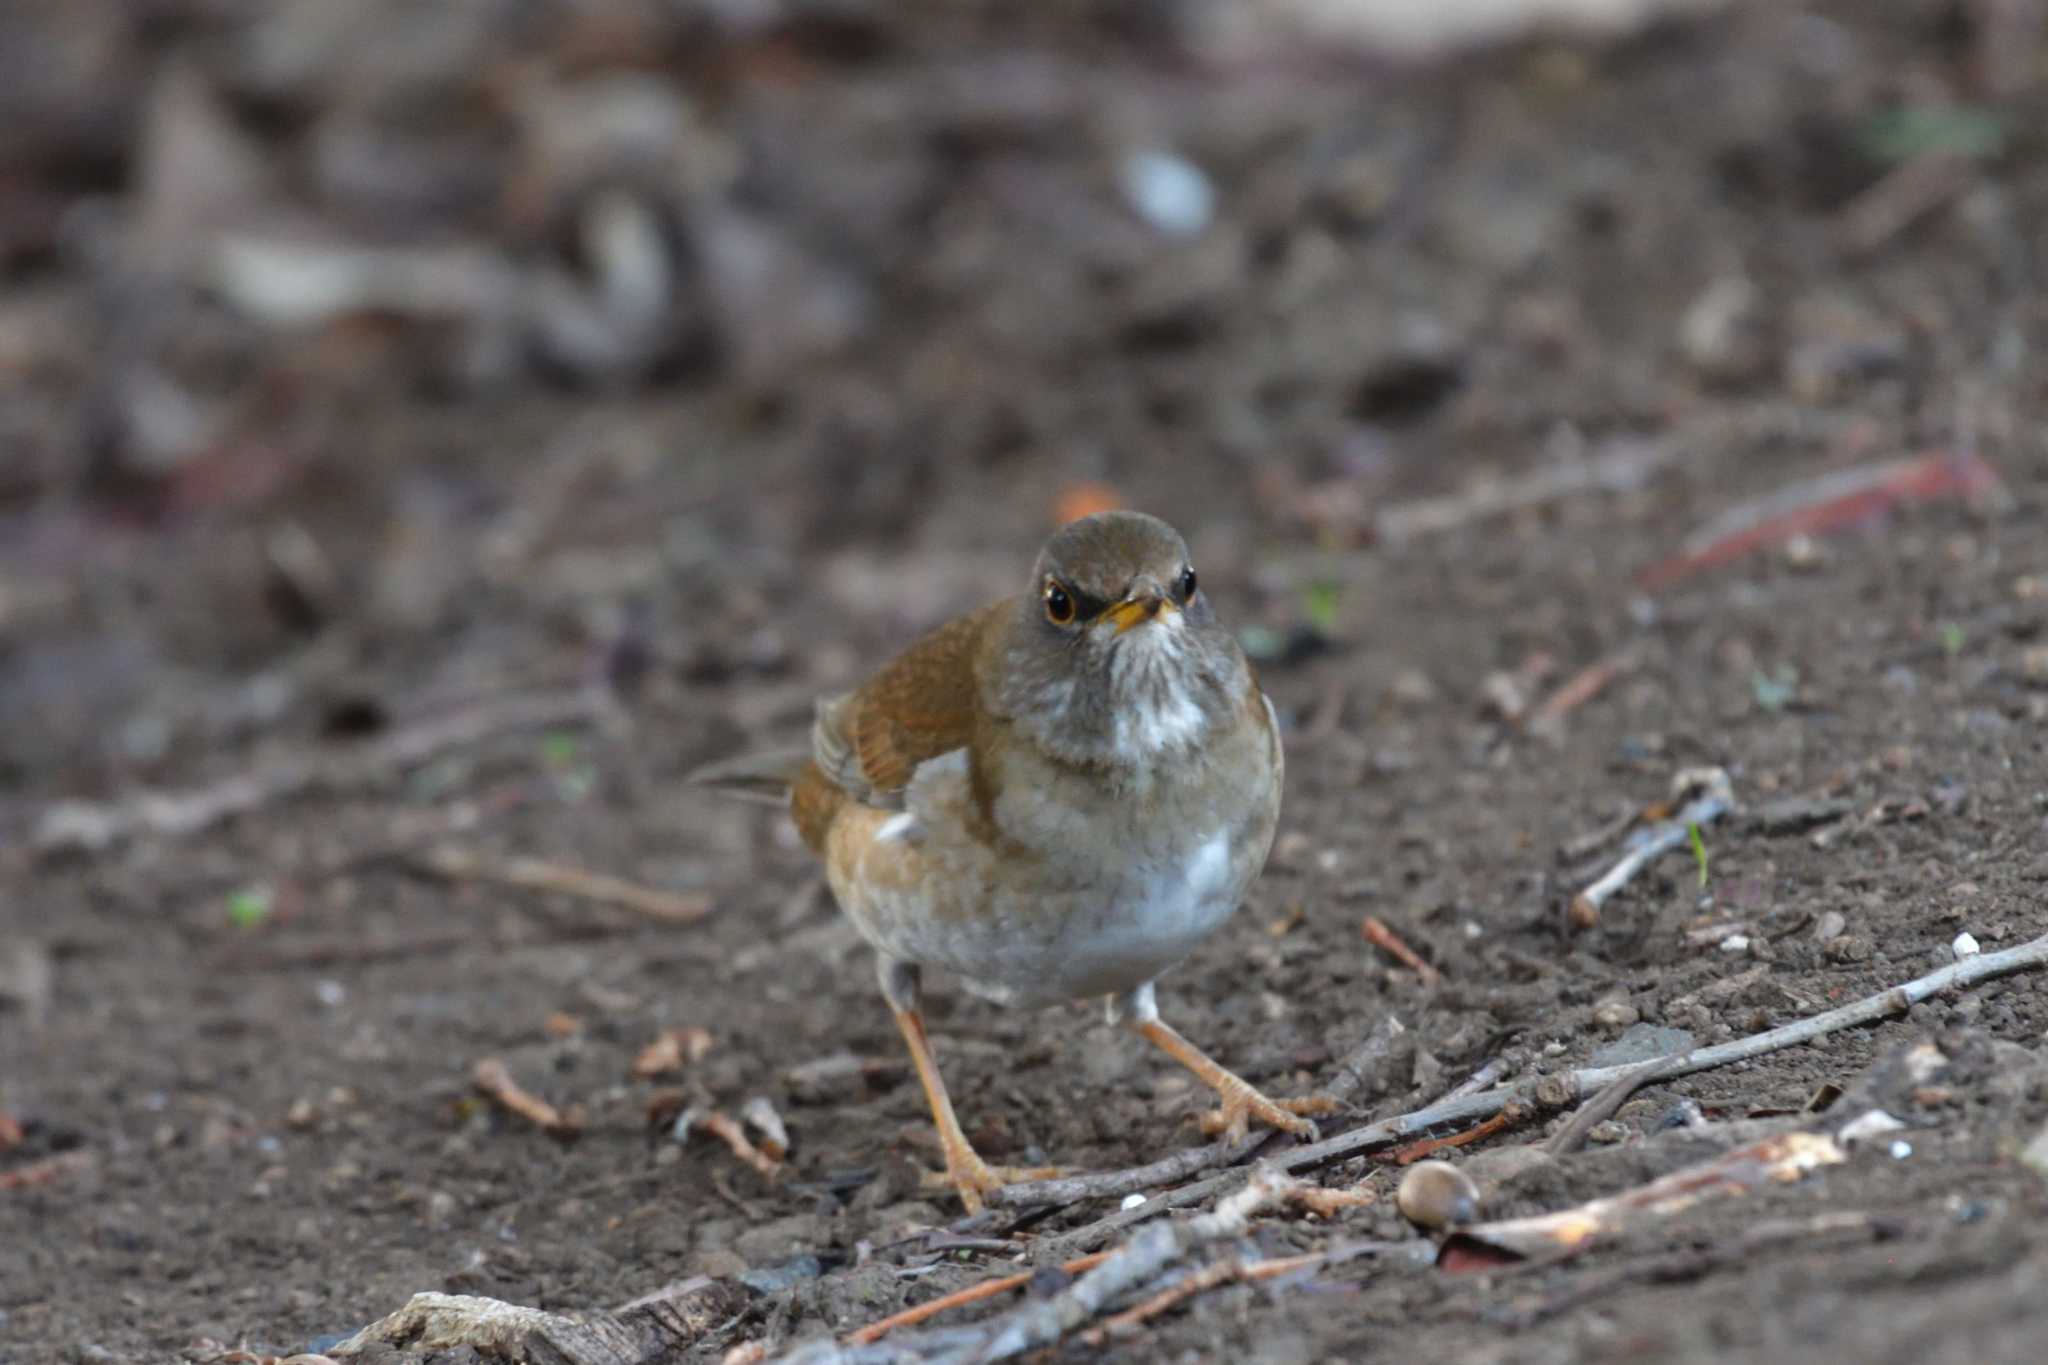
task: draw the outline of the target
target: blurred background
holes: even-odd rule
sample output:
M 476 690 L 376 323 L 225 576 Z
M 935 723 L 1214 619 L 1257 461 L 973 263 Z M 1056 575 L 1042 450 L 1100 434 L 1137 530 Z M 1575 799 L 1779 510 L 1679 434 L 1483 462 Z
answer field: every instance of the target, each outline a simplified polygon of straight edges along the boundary
M 2028 0 L 1748 6 L 1637 0 L 1285 0 L 1012 6 L 788 0 L 400 3 L 16 0 L 0 24 L 0 793 L 31 785 L 87 794 L 158 777 L 254 732 L 359 725 L 477 685 L 560 675 L 574 650 L 641 636 L 656 681 L 841 668 L 791 659 L 799 618 L 818 647 L 872 651 L 1009 584 L 1065 497 L 1118 499 L 1163 513 L 1229 564 L 1238 616 L 1287 636 L 1315 583 L 1337 583 L 1363 623 L 1384 508 L 1517 470 L 1621 457 L 1609 480 L 1666 498 L 1762 462 L 2022 432 L 2038 339 L 2040 7 Z

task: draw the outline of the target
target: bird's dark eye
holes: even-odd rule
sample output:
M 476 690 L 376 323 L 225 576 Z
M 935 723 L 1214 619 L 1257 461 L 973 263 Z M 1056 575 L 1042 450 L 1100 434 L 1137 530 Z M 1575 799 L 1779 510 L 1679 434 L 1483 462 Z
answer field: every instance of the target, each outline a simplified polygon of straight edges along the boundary
M 1058 582 L 1049 580 L 1044 588 L 1044 606 L 1047 617 L 1053 624 L 1064 626 L 1074 621 L 1076 607 L 1072 596 Z
M 1184 568 L 1179 578 L 1177 586 L 1180 599 L 1185 602 L 1193 598 L 1198 588 L 1198 578 L 1192 567 Z

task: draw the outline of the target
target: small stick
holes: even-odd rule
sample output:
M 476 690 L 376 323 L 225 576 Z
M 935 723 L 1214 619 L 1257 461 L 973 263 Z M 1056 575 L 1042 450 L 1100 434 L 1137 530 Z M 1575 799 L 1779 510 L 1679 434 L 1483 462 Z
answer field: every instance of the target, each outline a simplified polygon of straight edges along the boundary
M 1367 940 L 1388 953 L 1418 974 L 1425 986 L 1436 986 L 1441 980 L 1441 973 L 1417 954 L 1395 931 L 1376 916 L 1368 916 L 1363 920 L 1362 933 Z
M 1424 1138 L 1396 1150 L 1389 1158 L 1394 1164 L 1402 1166 L 1411 1165 L 1441 1150 L 1462 1147 L 1485 1139 L 1509 1127 L 1523 1116 L 1519 1107 L 1510 1107 L 1466 1131 L 1441 1138 Z
M 1817 1168 L 1847 1161 L 1847 1155 L 1832 1136 L 1797 1131 L 1776 1134 L 1670 1173 L 1634 1188 L 1553 1213 L 1460 1227 L 1446 1246 L 1440 1264 L 1452 1268 L 1493 1263 L 1483 1252 L 1466 1261 L 1475 1246 L 1521 1259 L 1544 1252 L 1579 1252 L 1598 1238 L 1613 1236 L 1637 1222 L 1672 1216 L 1708 1198 L 1750 1192 L 1767 1184 L 1794 1181 Z
M 1302 1186 L 1289 1191 L 1285 1202 L 1290 1206 L 1326 1219 L 1333 1217 L 1342 1209 L 1375 1206 L 1378 1202 L 1378 1196 L 1374 1191 L 1362 1188 L 1340 1189 L 1309 1186 Z
M 479 1091 L 508 1111 L 553 1135 L 565 1137 L 577 1135 L 582 1125 L 579 1117 L 565 1112 L 521 1087 L 513 1078 L 505 1062 L 496 1056 L 478 1060 L 473 1069 L 473 1082 Z
M 0 1172 L 0 1192 L 30 1188 L 54 1182 L 89 1168 L 94 1162 L 94 1155 L 87 1149 L 77 1149 L 56 1154 Z
M 904 1310 L 856 1330 L 846 1338 L 848 1344 L 861 1345 L 871 1344 L 896 1329 L 916 1325 L 942 1313 L 1023 1287 L 1032 1279 L 1035 1272 L 1023 1272 L 982 1282 Z M 1088 1254 L 1063 1263 L 1060 1268 L 1068 1274 L 1079 1274 L 1100 1264 L 1112 1254 L 1106 1251 Z
M 736 1157 L 765 1178 L 772 1180 L 780 1173 L 781 1162 L 755 1145 L 745 1134 L 739 1123 L 720 1110 L 687 1110 L 676 1123 L 679 1137 L 699 1129 L 721 1140 Z
M 1495 1084 L 1510 1067 L 1505 1057 L 1496 1056 L 1484 1064 L 1469 1077 L 1442 1097 L 1446 1101 L 1456 1099 L 1482 1091 Z
M 1622 811 L 1602 825 L 1568 839 L 1559 849 L 1560 859 L 1568 863 L 1576 863 L 1614 842 L 1636 823 L 1639 812 L 1633 807 Z
M 977 1345 L 959 1358 L 981 1362 L 1011 1358 L 1057 1342 L 1122 1295 L 1143 1284 L 1200 1246 L 1243 1235 L 1252 1216 L 1282 1200 L 1293 1181 L 1263 1168 L 1252 1175 L 1246 1186 L 1224 1199 L 1214 1211 L 1180 1223 L 1159 1223 L 1148 1227 L 1064 1291 L 1052 1298 L 1024 1305 L 999 1319 Z
M 1643 1063 L 1616 1079 L 1586 1102 L 1546 1145 L 1546 1150 L 1552 1157 L 1568 1154 L 1580 1148 L 1593 1128 L 1619 1111 L 1623 1104 L 1654 1077 L 1668 1058 L 1658 1058 Z
M 1565 719 L 1572 712 L 1595 698 L 1629 666 L 1630 661 L 1627 655 L 1614 655 L 1587 666 L 1553 692 L 1529 714 L 1525 726 L 1528 731 L 1539 734 L 1560 730 Z
M 1679 774 L 1679 783 L 1704 786 L 1704 792 L 1686 804 L 1670 819 L 1644 828 L 1631 838 L 1629 851 L 1605 874 L 1574 897 L 1569 910 L 1570 923 L 1577 928 L 1589 928 L 1598 923 L 1602 905 L 1617 892 L 1626 887 L 1643 868 L 1663 854 L 1686 843 L 1693 827 L 1707 825 L 1733 808 L 1732 788 L 1725 771 L 1716 768 Z
M 365 787 L 418 767 L 446 753 L 506 733 L 589 723 L 600 718 L 611 701 L 599 691 L 577 690 L 493 699 L 344 750 L 293 755 L 204 786 L 167 791 L 144 791 L 114 802 L 61 801 L 44 811 L 33 840 L 42 852 L 100 852 L 135 835 L 188 836 L 250 811 L 317 792 Z
M 650 1079 L 678 1071 L 701 1060 L 715 1046 L 712 1034 L 702 1027 L 693 1026 L 685 1029 L 666 1029 L 640 1051 L 631 1065 L 630 1074 L 637 1079 Z
M 429 851 L 413 862 L 419 870 L 450 881 L 478 881 L 559 894 L 626 909 L 659 921 L 674 924 L 689 923 L 704 917 L 711 909 L 708 896 L 667 892 L 578 867 L 526 857 L 490 860 L 475 852 L 445 846 Z
M 1675 556 L 1647 567 L 1637 575 L 1638 586 L 1649 591 L 1662 589 L 1700 572 L 1730 563 L 1756 550 L 1781 543 L 1798 534 L 1819 534 L 1864 522 L 1894 506 L 1954 499 L 1970 502 L 1996 502 L 2004 496 L 2004 485 L 1997 471 L 1980 456 L 1968 450 L 1957 452 L 1939 451 L 1916 458 L 1851 469 L 1799 482 L 1764 500 L 1743 505 L 1720 517 Z
M 1374 528 L 1380 540 L 1395 543 L 1552 502 L 1583 491 L 1622 491 L 1641 486 L 1663 467 L 1677 461 L 1685 450 L 1684 442 L 1668 441 L 1626 443 L 1609 453 L 1578 461 L 1549 465 L 1523 477 L 1491 480 L 1459 494 L 1412 501 L 1388 508 L 1375 519 Z
M 1952 151 L 1932 149 L 1905 160 L 1856 196 L 1842 209 L 1837 223 L 1845 246 L 1855 255 L 1873 252 L 1899 233 L 1961 194 L 1975 180 L 1975 169 L 1969 158 Z

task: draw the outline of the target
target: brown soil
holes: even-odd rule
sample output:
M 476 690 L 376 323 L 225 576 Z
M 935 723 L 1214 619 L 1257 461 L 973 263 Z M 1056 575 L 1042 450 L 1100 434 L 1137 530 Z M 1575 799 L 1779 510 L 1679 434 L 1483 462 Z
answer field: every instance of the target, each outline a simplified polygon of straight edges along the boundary
M 94 425 L 114 333 L 102 262 L 65 236 L 1 235 L 0 371 L 14 387 L 0 486 L 0 1111 L 24 1127 L 0 1178 L 64 1151 L 86 1154 L 47 1182 L 0 1191 L 0 1363 L 168 1358 L 201 1338 L 285 1355 L 348 1333 L 430 1288 L 563 1308 L 614 1305 L 693 1273 L 750 1277 L 752 1306 L 699 1350 L 830 1335 L 1012 1266 L 984 1253 L 855 1260 L 957 1212 L 916 1185 L 935 1141 L 867 962 L 781 818 L 684 788 L 697 763 L 801 739 L 811 704 L 946 615 L 1014 588 L 1065 489 L 1095 479 L 1184 528 L 1220 613 L 1253 635 L 1290 740 L 1281 847 L 1243 912 L 1161 987 L 1170 1019 L 1267 1087 L 1300 1094 L 1390 1010 L 1412 1039 L 1360 1100 L 1375 1115 L 1413 1108 L 1504 1051 L 1528 1069 L 1584 1065 L 1635 1017 L 1711 1043 L 1815 1012 L 1933 970 L 1965 930 L 1990 952 L 2048 932 L 2047 396 L 2039 228 L 2048 217 L 2041 48 L 2020 80 L 1987 91 L 1974 6 L 1917 2 L 1747 8 L 1598 47 L 1534 44 L 1422 70 L 1255 63 L 1220 85 L 1067 5 L 1016 29 L 997 18 L 823 20 L 729 56 L 705 118 L 749 160 L 741 196 L 862 298 L 858 339 L 820 353 L 779 344 L 772 292 L 726 320 L 723 358 L 672 361 L 644 383 L 580 384 L 544 365 L 471 383 L 442 331 L 384 318 L 265 333 L 197 291 L 170 301 L 156 351 L 184 383 L 221 395 L 224 436 L 159 468 Z M 1221 1287 L 1099 1354 L 1125 1359 L 2029 1361 L 2048 1338 L 2048 1186 L 2017 1157 L 2048 1121 L 2048 1002 L 2025 975 L 1927 1003 L 1886 1024 L 1640 1093 L 1590 1149 L 1507 1184 L 1490 1213 L 1552 1209 L 1654 1177 L 1716 1145 L 1658 1124 L 1686 1096 L 1721 1125 L 1852 1085 L 1891 1048 L 1932 1040 L 1952 1065 L 1904 1111 L 1909 1141 L 1558 1264 L 1472 1277 L 1361 1259 L 1302 1283 Z M 1203 1097 L 1090 1007 L 1013 1015 L 940 990 L 932 1026 L 958 1106 L 988 1156 L 1110 1170 L 1184 1147 Z M 2004 475 L 2006 502 L 1928 501 L 1642 593 L 1633 577 L 1724 511 L 1819 473 L 1969 447 Z M 1559 850 L 1701 763 L 1725 766 L 1745 804 L 1826 795 L 1852 811 L 1824 832 L 1737 818 L 1706 829 L 1707 885 L 1680 851 L 1572 934 L 1563 907 L 1601 864 Z M 145 834 L 90 852 L 37 847 L 54 803 L 190 787 L 301 760 L 337 776 L 190 835 Z M 1894 163 L 1872 134 L 1892 111 L 1949 105 L 2003 131 L 1919 217 L 1858 245 L 1851 226 Z M 421 874 L 411 854 L 449 839 L 491 858 L 539 857 L 710 899 L 713 914 L 683 927 L 557 895 Z M 603 676 L 628 682 L 618 710 L 357 771 L 351 755 L 413 725 Z M 1376 512 L 1589 459 L 1633 458 L 1643 479 L 1392 541 L 1356 534 Z M 795 1140 L 779 1183 L 647 1123 L 662 1085 L 728 1111 L 766 1095 Z M 1152 233 L 1117 195 L 1117 158 L 1136 145 L 1173 146 L 1214 177 L 1219 221 L 1186 244 Z M 1535 695 L 1614 655 L 1628 666 L 1548 738 L 1500 722 L 1487 679 L 1554 661 Z M 25 159 L 0 185 L 128 212 L 132 145 L 65 106 L 101 158 L 74 183 Z M 487 1056 L 584 1124 L 560 1141 L 476 1098 L 470 1070 Z M 306 102 L 242 93 L 234 109 L 285 175 L 306 175 Z M 1333 1220 L 1261 1222 L 1263 1250 L 1407 1235 L 1387 1199 Z M 230 7 L 163 5 L 161 45 L 214 72 L 232 62 Z M 1736 1252 L 1745 1233 L 1829 1210 L 1876 1214 L 1887 1236 L 1796 1233 Z M 679 1076 L 635 1080 L 633 1058 L 666 1028 L 715 1039 Z M 1432 990 L 1361 939 L 1363 917 L 1382 917 L 1443 972 Z M 1318 1177 L 1391 1191 L 1393 1175 L 1361 1161 Z M 436 213 L 496 233 L 488 193 Z M 1097 1204 L 1036 1224 L 1040 1236 L 1111 1212 Z

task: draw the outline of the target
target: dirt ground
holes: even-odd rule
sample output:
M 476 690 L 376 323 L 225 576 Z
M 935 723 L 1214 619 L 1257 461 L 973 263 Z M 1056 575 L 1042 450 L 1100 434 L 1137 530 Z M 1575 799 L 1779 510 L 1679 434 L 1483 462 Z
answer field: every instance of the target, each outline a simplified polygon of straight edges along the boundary
M 1646 1036 L 1712 1044 L 1843 1004 L 1941 967 L 1962 932 L 1992 952 L 2048 933 L 2048 294 L 2048 54 L 2036 4 L 1903 3 L 1739 7 L 1603 41 L 1533 40 L 1416 65 L 1293 50 L 1190 58 L 1160 5 L 1112 22 L 1093 7 L 737 6 L 708 36 L 660 6 L 480 5 L 331 33 L 319 5 L 20 6 L 0 24 L 11 147 L 0 175 L 0 1119 L 0 1342 L 4 1365 L 317 1350 L 432 1289 L 565 1309 L 612 1306 L 699 1273 L 745 1284 L 748 1303 L 693 1354 L 827 1337 L 1014 1267 L 1015 1254 L 905 1241 L 959 1213 L 917 1183 L 937 1144 L 869 965 L 781 817 L 686 788 L 697 764 L 802 738 L 811 706 L 947 615 L 1016 589 L 1063 496 L 1092 481 L 1182 527 L 1221 616 L 1242 631 L 1288 731 L 1288 786 L 1277 853 L 1243 911 L 1160 988 L 1167 1017 L 1267 1088 L 1305 1094 L 1389 1012 L 1409 1031 L 1331 1131 L 1426 1104 L 1496 1057 L 1526 1080 Z M 1489 1216 L 1555 1209 L 1669 1172 L 1920 1042 L 1948 1068 L 1891 1103 L 1906 1129 L 1805 1180 L 1706 1205 L 1578 1257 L 1471 1276 L 1370 1256 L 1292 1280 L 1223 1286 L 1078 1359 L 2028 1362 L 2048 1339 L 2048 1180 L 2020 1155 L 2048 1126 L 2048 997 L 2024 974 L 1946 994 L 1876 1026 L 1641 1091 L 1587 1147 L 1492 1189 Z M 958 1108 L 989 1157 L 1116 1170 L 1190 1146 L 1203 1095 L 1090 1006 L 1007 1014 L 941 988 L 931 1024 Z M 421 285 L 323 312 L 223 267 L 222 234 L 260 229 L 282 241 L 486 253 L 520 310 Z M 1714 520 L 1819 477 L 1938 455 L 1983 460 L 2003 486 L 1869 499 L 1846 523 L 1652 580 Z M 1573 845 L 1700 764 L 1725 767 L 1746 813 L 1709 825 L 1574 933 L 1565 906 L 1612 858 Z M 437 848 L 498 868 L 532 857 L 710 903 L 695 923 L 431 867 Z M 1255 1224 L 1264 1253 L 1415 1236 L 1391 1209 L 1395 1170 L 1363 1158 L 1313 1178 L 1378 1191 L 1376 1206 Z M 648 1115 L 771 1100 L 794 1143 L 776 1182 Z M 582 1123 L 560 1139 L 478 1097 L 471 1070 L 486 1057 Z M 1613 678 L 1555 725 L 1508 718 L 1603 661 Z M 666 1029 L 712 1039 L 680 1072 L 638 1078 L 634 1059 Z M 614 163 L 602 95 L 668 131 Z M 1431 986 L 1361 937 L 1383 919 L 1442 973 Z M 1116 1211 L 1094 1200 L 1017 1231 L 1017 1249 Z M 1818 824 L 1756 817 L 1790 799 L 1832 802 Z M 1542 1141 L 1550 1114 L 1457 1156 Z M 649 322 L 617 284 L 652 280 L 666 307 Z M 691 96 L 632 106 L 621 72 Z

